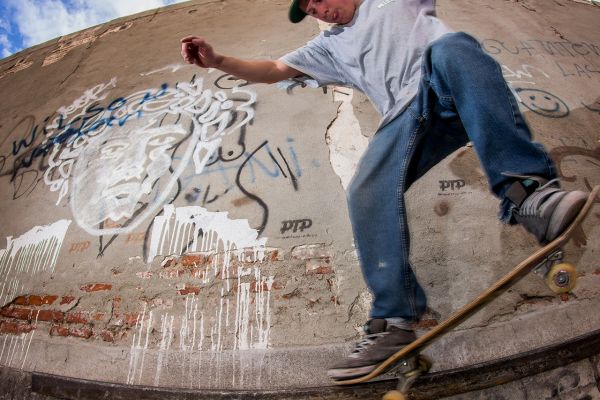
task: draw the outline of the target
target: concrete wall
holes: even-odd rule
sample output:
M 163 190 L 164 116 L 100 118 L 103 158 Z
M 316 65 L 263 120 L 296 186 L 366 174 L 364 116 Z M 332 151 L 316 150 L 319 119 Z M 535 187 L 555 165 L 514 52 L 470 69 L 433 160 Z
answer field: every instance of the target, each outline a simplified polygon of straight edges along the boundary
M 327 385 L 324 368 L 344 352 L 366 318 L 371 298 L 362 281 L 348 221 L 344 190 L 378 120 L 364 96 L 344 88 L 318 89 L 250 84 L 220 73 L 181 64 L 178 39 L 197 32 L 206 36 L 220 52 L 248 58 L 276 58 L 302 45 L 320 30 L 313 21 L 291 26 L 286 20 L 287 2 L 237 0 L 229 2 L 195 1 L 109 23 L 31 48 L 0 63 L 0 90 L 5 100 L 0 105 L 0 236 L 7 239 L 0 243 L 0 364 L 14 368 L 119 383 L 196 388 L 273 388 Z M 439 2 L 439 14 L 451 27 L 472 32 L 502 65 L 503 71 L 522 101 L 523 110 L 538 139 L 550 149 L 567 187 L 589 187 L 600 183 L 600 35 L 592 27 L 600 15 L 598 8 L 565 0 L 505 2 L 460 0 Z M 504 227 L 495 219 L 497 204 L 489 193 L 472 148 L 466 147 L 439 164 L 408 192 L 413 264 L 430 297 L 430 309 L 419 329 L 427 330 L 495 280 L 535 248 L 535 241 L 517 227 Z M 581 270 L 578 288 L 571 294 L 554 298 L 539 278 L 529 276 L 498 300 L 431 348 L 439 370 L 513 354 L 600 328 L 597 224 L 600 215 L 596 209 L 584 226 L 589 243 L 569 246 L 569 256 Z

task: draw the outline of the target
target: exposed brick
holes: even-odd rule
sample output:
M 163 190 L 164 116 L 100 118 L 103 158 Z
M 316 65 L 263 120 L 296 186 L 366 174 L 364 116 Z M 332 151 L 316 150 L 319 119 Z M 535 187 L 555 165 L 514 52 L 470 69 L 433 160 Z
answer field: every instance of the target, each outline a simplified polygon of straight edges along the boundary
M 42 321 L 51 322 L 49 321 L 58 322 L 62 322 L 64 319 L 64 313 L 60 311 L 54 310 L 40 310 L 38 314 L 37 312 L 34 316 L 38 321 Z
M 28 299 L 29 305 L 37 306 L 48 305 L 52 305 L 58 298 L 58 296 L 44 296 L 31 295 Z
M 29 305 L 28 298 L 27 296 L 18 296 L 13 302 L 13 304 L 20 305 Z
M 176 264 L 178 260 L 177 258 L 173 257 L 171 258 L 167 258 L 161 263 L 161 267 L 166 268 L 168 268 Z
M 306 274 L 329 274 L 333 273 L 333 269 L 331 268 L 329 259 L 311 259 L 306 262 Z
M 123 319 L 126 325 L 131 326 L 132 326 L 136 325 L 140 317 L 141 316 L 137 313 L 124 313 L 123 315 Z
M 173 279 L 182 277 L 187 271 L 182 269 L 166 269 L 162 271 L 160 271 L 159 276 L 162 279 Z
M 13 304 L 20 305 L 28 305 L 37 306 L 48 305 L 52 304 L 57 300 L 58 296 L 47 296 L 29 295 L 27 296 L 20 296 L 16 298 L 13 302 Z
M 600 275 L 600 269 L 596 269 L 593 273 L 595 275 Z
M 0 333 L 11 334 L 20 335 L 18 334 L 29 333 L 36 328 L 30 324 L 19 323 L 15 322 L 7 321 L 2 321 L 0 324 Z
M 67 337 L 69 334 L 69 329 L 66 327 L 55 325 L 51 327 L 50 332 L 50 336 L 58 336 Z
M 138 272 L 137 271 L 136 276 L 142 279 L 150 279 L 153 277 L 153 273 L 149 271 L 144 271 L 142 272 Z
M 73 328 L 73 327 L 68 330 L 70 336 L 87 339 L 91 337 L 93 333 L 93 331 L 89 328 L 85 327 L 77 328 Z
M 198 278 L 202 280 L 204 280 L 205 279 L 206 271 L 204 268 L 192 268 L 190 271 L 190 276 L 193 278 Z
M 291 253 L 293 259 L 301 260 L 320 259 L 329 259 L 331 256 L 330 248 L 324 244 L 314 244 L 310 245 L 305 245 L 297 246 L 293 248 Z
M 68 323 L 86 324 L 90 322 L 90 316 L 88 312 L 84 311 L 79 311 L 75 312 L 70 312 L 65 315 L 65 321 Z
M 145 238 L 146 234 L 145 232 L 138 232 L 136 233 L 132 233 L 127 235 L 126 243 L 135 242 L 143 242 Z
M 89 292 L 104 291 L 113 289 L 111 284 L 105 284 L 97 283 L 95 284 L 90 284 L 81 286 L 80 289 L 83 291 Z
M 182 265 L 186 267 L 195 267 L 203 265 L 212 262 L 212 256 L 203 254 L 188 254 L 183 256 L 179 260 Z
M 182 289 L 181 289 L 178 291 L 180 295 L 185 295 L 192 294 L 197 295 L 199 294 L 201 289 L 200 287 L 196 287 L 185 285 L 186 286 Z
M 61 298 L 60 305 L 63 305 L 72 303 L 75 299 L 75 297 L 71 296 L 64 296 Z
M 250 291 L 254 293 L 258 292 L 259 290 L 262 291 L 279 290 L 283 288 L 283 286 L 278 282 L 273 282 L 270 288 L 268 282 L 262 282 L 262 284 L 257 284 L 257 280 L 253 280 L 251 283 L 250 287 Z
M 281 249 L 275 248 L 266 248 L 265 251 L 265 261 L 282 261 L 284 260 L 283 253 Z
M 295 288 L 292 292 L 282 295 L 282 298 L 288 300 L 294 297 L 302 297 L 302 290 L 299 288 Z
M 98 312 L 94 312 L 96 313 L 91 313 L 91 319 L 94 321 L 100 321 L 104 320 L 107 316 L 107 314 L 106 313 Z
M 0 313 L 2 316 L 12 318 L 24 320 L 28 320 L 32 319 L 33 310 L 27 308 L 23 308 L 11 306 L 2 308 Z
M 114 333 L 108 330 L 104 330 L 100 332 L 99 336 L 101 337 L 103 341 L 108 342 L 114 342 L 115 339 L 114 334 Z

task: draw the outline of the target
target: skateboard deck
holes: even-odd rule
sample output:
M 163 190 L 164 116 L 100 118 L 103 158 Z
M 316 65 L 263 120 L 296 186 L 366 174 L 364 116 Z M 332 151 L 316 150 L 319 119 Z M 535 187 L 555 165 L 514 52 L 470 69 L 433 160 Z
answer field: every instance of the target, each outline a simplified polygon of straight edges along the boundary
M 400 379 L 407 378 L 412 382 L 413 378 L 427 371 L 429 367 L 428 361 L 422 357 L 412 357 L 436 339 L 465 320 L 475 312 L 481 309 L 496 296 L 509 287 L 526 274 L 548 262 L 554 264 L 546 274 L 546 283 L 554 290 L 563 286 L 573 288 L 575 276 L 575 268 L 569 264 L 557 264 L 554 259 L 562 260 L 562 253 L 561 249 L 572 237 L 588 214 L 600 191 L 600 186 L 596 186 L 589 195 L 585 204 L 578 214 L 564 232 L 551 242 L 540 248 L 521 262 L 505 275 L 467 304 L 455 312 L 444 321 L 384 361 L 368 374 L 357 378 L 344 380 L 335 380 L 336 385 L 353 385 L 367 382 L 391 371 L 391 377 Z M 402 394 L 398 391 L 391 396 L 383 397 L 391 399 L 403 399 Z M 407 390 L 406 385 L 401 391 Z

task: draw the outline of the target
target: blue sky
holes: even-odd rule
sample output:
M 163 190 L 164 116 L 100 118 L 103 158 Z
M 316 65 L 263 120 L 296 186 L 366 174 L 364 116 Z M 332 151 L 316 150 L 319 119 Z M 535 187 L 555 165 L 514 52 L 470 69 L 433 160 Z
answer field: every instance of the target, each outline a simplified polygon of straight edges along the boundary
M 120 17 L 151 9 L 185 1 L 186 0 L 0 0 L 0 59 L 7 57 L 21 50 L 60 36 L 67 34 Z

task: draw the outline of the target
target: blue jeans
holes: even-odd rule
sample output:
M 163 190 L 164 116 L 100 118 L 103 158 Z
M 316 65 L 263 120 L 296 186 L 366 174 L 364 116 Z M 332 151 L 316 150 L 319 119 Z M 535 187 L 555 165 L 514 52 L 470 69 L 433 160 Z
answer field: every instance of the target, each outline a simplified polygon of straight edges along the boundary
M 531 133 L 519 109 L 513 94 L 507 85 L 497 62 L 484 52 L 474 38 L 464 33 L 450 33 L 431 43 L 424 53 L 419 93 L 406 110 L 374 135 L 350 185 L 347 193 L 351 221 L 364 277 L 374 296 L 370 318 L 400 318 L 408 322 L 419 320 L 426 308 L 426 297 L 409 264 L 409 236 L 404 195 L 409 186 L 441 160 L 460 147 L 471 141 L 487 177 L 491 190 L 501 201 L 501 219 L 510 223 L 511 204 L 503 195 L 513 180 L 502 172 L 540 176 L 549 179 L 556 178 L 554 165 L 541 145 L 532 141 Z

